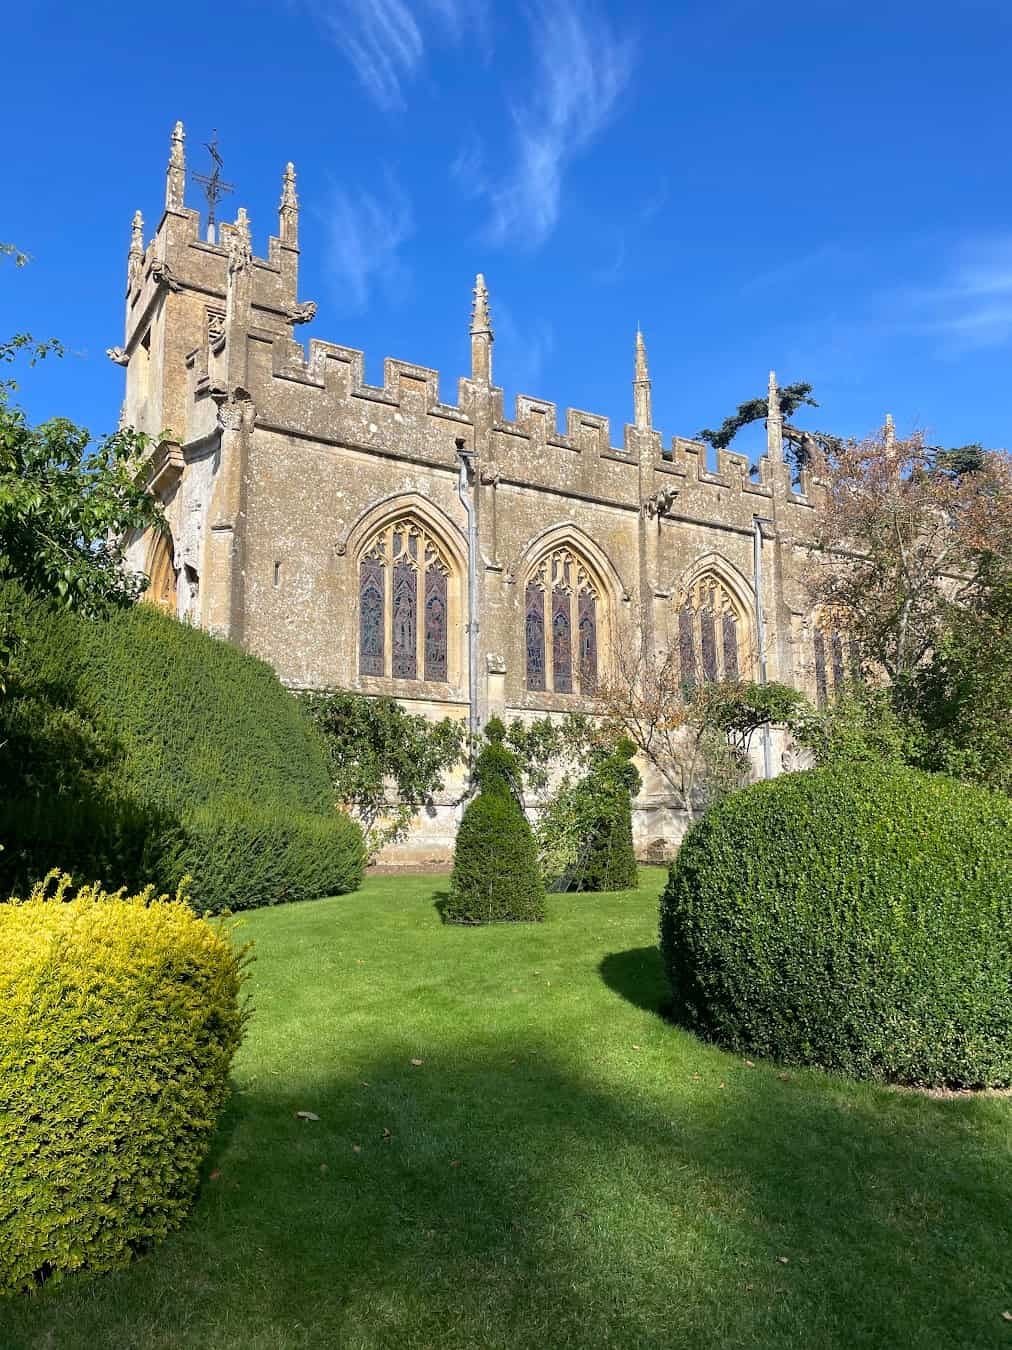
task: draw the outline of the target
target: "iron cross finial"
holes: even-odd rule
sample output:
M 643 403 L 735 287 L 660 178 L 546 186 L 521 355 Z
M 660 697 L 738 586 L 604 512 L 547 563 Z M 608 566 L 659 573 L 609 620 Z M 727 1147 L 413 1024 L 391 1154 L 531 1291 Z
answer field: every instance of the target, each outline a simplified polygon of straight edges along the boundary
M 211 157 L 213 167 L 210 174 L 191 173 L 191 180 L 203 186 L 207 202 L 207 219 L 208 239 L 214 242 L 216 215 L 216 206 L 221 197 L 227 193 L 234 191 L 234 185 L 221 179 L 220 172 L 223 165 L 223 161 L 218 150 L 217 130 L 213 128 L 211 140 L 204 145 Z

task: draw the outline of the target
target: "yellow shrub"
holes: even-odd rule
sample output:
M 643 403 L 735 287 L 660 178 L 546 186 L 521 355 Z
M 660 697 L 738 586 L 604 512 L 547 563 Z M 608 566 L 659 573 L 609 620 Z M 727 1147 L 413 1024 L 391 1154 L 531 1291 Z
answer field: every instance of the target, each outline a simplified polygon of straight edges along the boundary
M 154 897 L 152 887 L 133 897 L 87 885 L 70 896 L 70 878 L 53 872 L 25 899 L 0 906 L 0 1293 L 16 1293 L 83 1267 L 96 1272 L 117 1266 L 182 1224 L 193 1200 L 200 1168 L 227 1093 L 230 1062 L 241 1040 L 246 1016 L 239 997 L 248 957 L 221 927 L 196 916 L 183 895 Z

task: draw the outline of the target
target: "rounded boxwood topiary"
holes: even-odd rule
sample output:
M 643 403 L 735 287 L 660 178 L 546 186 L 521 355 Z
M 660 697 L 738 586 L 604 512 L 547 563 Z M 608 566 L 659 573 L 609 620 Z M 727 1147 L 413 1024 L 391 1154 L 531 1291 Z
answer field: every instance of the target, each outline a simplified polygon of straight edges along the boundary
M 905 767 L 860 764 L 791 774 L 747 788 L 717 805 L 685 838 L 661 899 L 660 938 L 677 1016 L 693 1029 L 733 1050 L 916 1085 L 1000 1086 L 1012 1080 L 1012 804 L 1006 796 Z
M 246 1013 L 240 1001 L 246 957 L 220 928 L 196 916 L 184 899 L 153 898 L 149 890 L 130 898 L 87 886 L 71 898 L 66 875 L 50 893 L 51 874 L 26 901 L 0 904 L 0 1227 L 0 1294 L 16 1294 L 77 1270 L 102 1271 L 119 1266 L 179 1226 L 189 1212 L 204 1159 L 227 1091 L 231 1059 L 241 1040 Z
M 487 742 L 478 757 L 474 771 L 480 794 L 466 807 L 457 835 L 449 896 L 442 914 L 447 922 L 474 923 L 501 921 L 537 921 L 545 918 L 545 894 L 538 867 L 534 837 L 517 795 L 518 770 L 514 755 L 502 744 L 505 729 L 498 719 L 491 719 L 486 729 Z

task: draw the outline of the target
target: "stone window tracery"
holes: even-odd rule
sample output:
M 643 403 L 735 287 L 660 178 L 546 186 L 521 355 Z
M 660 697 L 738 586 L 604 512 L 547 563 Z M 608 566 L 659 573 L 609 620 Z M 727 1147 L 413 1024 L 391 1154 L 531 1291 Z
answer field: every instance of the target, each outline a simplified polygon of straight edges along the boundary
M 816 619 L 813 636 L 816 697 L 818 706 L 823 707 L 834 697 L 842 692 L 849 678 L 856 677 L 860 665 L 856 644 L 844 638 L 829 620 L 824 617 Z
M 678 612 L 678 647 L 682 680 L 685 685 L 738 679 L 748 663 L 747 635 L 748 629 L 746 615 L 736 597 L 716 573 L 708 571 L 693 582 L 684 596 Z
M 541 561 L 527 582 L 525 593 L 526 686 L 529 691 L 586 694 L 596 690 L 598 680 L 599 618 L 599 590 L 586 564 L 575 550 L 560 546 Z
M 448 681 L 449 593 L 451 569 L 445 553 L 427 528 L 410 516 L 386 525 L 376 532 L 361 554 L 359 565 L 359 669 L 360 675 L 441 682 Z

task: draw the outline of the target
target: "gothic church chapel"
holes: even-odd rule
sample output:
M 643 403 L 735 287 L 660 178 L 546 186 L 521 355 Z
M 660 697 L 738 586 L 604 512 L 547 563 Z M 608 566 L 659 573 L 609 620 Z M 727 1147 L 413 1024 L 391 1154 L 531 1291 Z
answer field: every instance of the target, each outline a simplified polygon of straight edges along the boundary
M 799 577 L 812 511 L 805 474 L 796 484 L 784 457 L 775 383 L 771 376 L 767 452 L 752 475 L 746 458 L 721 450 L 715 473 L 708 470 L 705 445 L 676 436 L 667 447 L 651 422 L 651 389 L 643 340 L 636 336 L 632 421 L 614 448 L 607 417 L 567 408 L 560 434 L 556 404 L 522 394 L 509 416 L 493 379 L 493 326 L 484 279 L 478 276 L 471 315 L 471 365 L 452 402 L 441 401 L 437 371 L 388 357 L 382 387 L 364 383 L 362 352 L 313 338 L 307 351 L 293 334 L 316 314 L 298 295 L 299 210 L 292 164 L 282 178 L 278 231 L 263 257 L 254 256 L 246 211 L 201 238 L 200 213 L 184 205 L 184 132 L 178 122 L 171 139 L 164 213 L 147 247 L 137 212 L 128 256 L 125 339 L 109 356 L 126 369 L 124 422 L 158 439 L 147 463 L 151 486 L 165 504 L 171 535 L 134 540 L 129 561 L 151 576 L 153 601 L 267 659 L 292 687 L 334 687 L 395 696 L 415 712 L 484 722 L 493 714 L 511 718 L 585 708 L 615 649 L 676 645 L 689 678 L 764 675 L 803 688 L 840 677 L 832 646 L 813 626 Z M 635 817 L 639 845 L 679 831 L 660 783 L 648 775 Z M 402 858 L 447 856 L 457 812 L 450 795 L 401 851 Z

